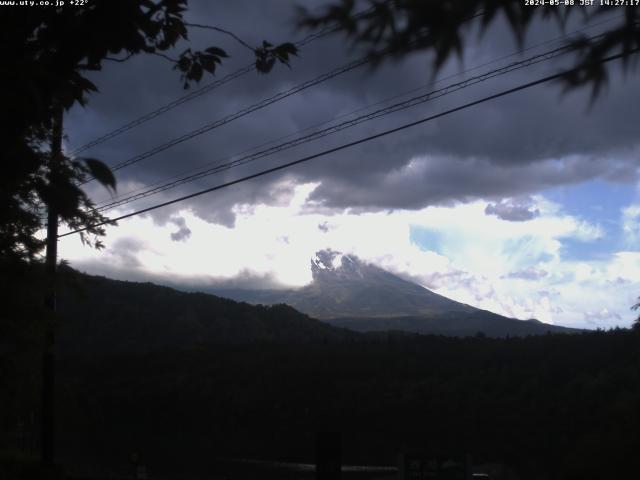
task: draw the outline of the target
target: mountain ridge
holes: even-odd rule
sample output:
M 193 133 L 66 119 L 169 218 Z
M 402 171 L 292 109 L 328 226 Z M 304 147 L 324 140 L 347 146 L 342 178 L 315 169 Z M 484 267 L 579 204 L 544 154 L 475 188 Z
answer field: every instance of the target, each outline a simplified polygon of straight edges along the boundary
M 67 353 L 95 352 L 100 353 L 145 352 L 180 346 L 251 343 L 258 342 L 292 342 L 296 343 L 338 341 L 353 338 L 359 334 L 315 320 L 285 304 L 255 306 L 201 292 L 186 292 L 148 282 L 129 282 L 84 274 L 67 267 L 60 270 L 60 285 L 58 297 L 58 312 L 61 318 L 58 345 Z
M 284 303 L 304 313 L 333 325 L 360 331 L 400 330 L 410 333 L 472 335 L 479 331 L 490 332 L 495 336 L 544 333 L 548 331 L 567 332 L 577 332 L 581 330 L 546 324 L 537 320 L 521 325 L 513 322 L 527 322 L 522 320 L 514 319 L 452 300 L 436 293 L 418 284 L 404 279 L 386 270 L 361 260 L 357 256 L 330 250 L 321 250 L 309 261 L 313 280 L 310 284 L 297 289 L 279 290 L 264 290 L 220 289 L 212 291 L 218 295 L 254 304 L 267 304 Z M 462 326 L 459 320 L 467 321 L 467 327 Z M 498 323 L 503 328 L 495 328 Z

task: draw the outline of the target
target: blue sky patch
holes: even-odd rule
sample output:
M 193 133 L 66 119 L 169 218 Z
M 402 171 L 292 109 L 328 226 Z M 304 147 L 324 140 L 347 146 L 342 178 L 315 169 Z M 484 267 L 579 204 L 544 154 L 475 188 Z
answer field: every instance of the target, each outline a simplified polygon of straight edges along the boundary
M 598 179 L 580 184 L 557 187 L 543 192 L 544 197 L 561 205 L 565 213 L 582 218 L 592 223 L 598 223 L 608 230 L 612 226 L 619 226 L 620 210 L 634 201 L 637 197 L 635 185 L 608 182 Z
M 415 244 L 423 250 L 428 251 L 433 251 L 439 254 L 443 254 L 443 235 L 431 229 L 417 226 L 410 226 L 410 241 Z
M 592 260 L 608 258 L 614 252 L 625 249 L 622 235 L 621 216 L 621 210 L 637 199 L 636 188 L 634 184 L 626 184 L 609 182 L 599 179 L 575 185 L 557 187 L 543 192 L 544 197 L 561 205 L 564 213 L 571 215 L 600 226 L 604 235 L 602 239 L 591 241 L 583 241 L 578 239 L 566 238 L 561 239 L 562 246 L 561 257 L 566 260 Z

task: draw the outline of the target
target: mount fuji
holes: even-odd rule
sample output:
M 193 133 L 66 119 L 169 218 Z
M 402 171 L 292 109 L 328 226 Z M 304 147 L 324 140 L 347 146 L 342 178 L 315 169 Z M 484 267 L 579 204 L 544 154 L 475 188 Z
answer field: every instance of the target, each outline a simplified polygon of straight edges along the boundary
M 357 257 L 330 250 L 321 250 L 311 260 L 312 282 L 303 288 L 284 290 L 215 290 L 214 294 L 253 304 L 277 304 L 284 303 L 312 317 L 334 325 L 358 331 L 380 331 L 389 330 L 416 333 L 462 336 L 473 335 L 479 332 L 489 336 L 525 335 L 552 332 L 578 332 L 578 330 L 546 324 L 535 320 L 517 320 L 451 300 L 422 286 L 399 277 L 381 268 L 361 260 Z

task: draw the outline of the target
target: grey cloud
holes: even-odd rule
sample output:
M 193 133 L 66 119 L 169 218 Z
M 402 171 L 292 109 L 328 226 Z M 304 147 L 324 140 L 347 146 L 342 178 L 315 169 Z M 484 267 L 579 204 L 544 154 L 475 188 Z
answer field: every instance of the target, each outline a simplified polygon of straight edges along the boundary
M 600 311 L 590 312 L 588 311 L 583 313 L 585 322 L 594 325 L 598 324 L 604 321 L 611 320 L 616 320 L 620 321 L 622 318 L 619 313 L 610 311 L 605 308 Z
M 552 288 L 548 290 L 538 290 L 537 293 L 540 297 L 556 298 L 560 296 L 561 296 L 561 294 L 557 289 L 553 288 Z M 562 311 L 561 309 L 560 312 Z
M 143 266 L 137 256 L 137 254 L 145 249 L 145 244 L 141 240 L 131 237 L 119 238 L 108 250 L 108 253 L 113 256 L 120 267 L 128 269 L 134 269 Z
M 182 217 L 173 217 L 172 221 L 179 229 L 175 232 L 171 233 L 170 237 L 174 241 L 185 241 L 189 239 L 191 235 L 191 230 L 187 227 L 185 219 Z
M 451 289 L 465 289 L 473 292 L 478 301 L 493 296 L 493 289 L 487 294 L 480 294 L 480 285 L 483 281 L 480 277 L 469 272 L 457 269 L 453 269 L 445 272 L 433 272 L 420 275 L 410 275 L 404 272 L 393 272 L 401 277 L 409 281 L 417 283 L 424 286 L 429 289 L 434 290 L 444 287 Z
M 172 233 L 171 234 L 170 236 L 173 241 L 186 241 L 191 235 L 191 231 L 187 228 L 182 228 L 176 232 Z
M 635 106 L 640 102 L 640 84 L 629 77 L 625 80 L 614 65 L 610 88 L 588 113 L 589 92 L 582 91 L 560 96 L 560 86 L 551 84 L 524 91 L 314 161 L 149 214 L 163 223 L 186 204 L 204 220 L 233 227 L 236 207 L 242 204 L 284 204 L 289 197 L 282 191 L 285 178 L 290 188 L 296 182 L 322 182 L 312 197 L 316 209 L 338 209 L 381 210 L 463 202 L 480 198 L 499 203 L 502 198 L 526 196 L 557 185 L 567 185 L 599 178 L 617 182 L 636 181 L 640 148 L 635 120 Z M 419 54 L 374 70 L 364 68 L 338 77 L 116 173 L 122 185 L 129 181 L 152 184 L 209 162 L 212 166 L 239 152 L 428 83 L 431 73 L 426 56 Z M 114 164 L 327 71 L 360 55 L 349 51 L 342 36 L 330 36 L 304 47 L 290 69 L 280 66 L 268 75 L 247 75 L 135 129 L 86 153 Z M 84 143 L 184 94 L 177 76 L 161 58 L 140 56 L 125 64 L 111 64 L 92 76 L 103 93 L 91 96 L 88 109 L 73 109 L 66 120 L 73 147 Z M 430 115 L 549 73 L 562 67 L 562 61 L 523 70 L 378 120 L 217 175 L 202 179 L 134 204 L 141 207 L 197 191 Z M 195 22 L 223 25 L 255 45 L 266 39 L 274 43 L 302 37 L 308 32 L 295 32 L 291 20 L 295 12 L 291 3 L 242 0 L 231 2 L 194 2 L 188 18 Z M 463 67 L 452 60 L 441 73 L 445 76 L 518 50 L 506 26 L 497 24 L 467 50 Z M 218 78 L 250 62 L 252 54 L 224 36 L 211 36 L 210 32 L 195 30 L 191 36 L 195 49 L 217 44 L 233 55 L 222 64 Z M 532 32 L 531 38 L 552 38 L 560 33 L 552 25 L 542 25 Z M 405 168 L 417 159 L 427 159 L 424 169 L 406 173 Z M 459 79 L 454 78 L 432 86 L 436 88 Z M 320 5 L 327 2 L 311 1 L 307 5 Z
M 529 198 L 525 198 L 523 199 L 504 199 L 497 203 L 488 204 L 485 209 L 485 214 L 489 215 L 493 215 L 503 220 L 512 221 L 526 221 L 534 219 L 540 215 L 539 209 L 535 208 L 531 199 Z
M 296 182 L 291 176 L 283 176 L 257 188 L 250 182 L 237 185 L 229 189 L 204 196 L 191 204 L 192 209 L 194 214 L 207 221 L 220 224 L 231 228 L 235 225 L 236 217 L 236 211 L 243 211 L 250 213 L 254 206 L 258 204 L 263 204 L 271 206 L 287 206 L 293 197 Z
M 362 173 L 361 177 L 343 178 L 336 175 L 330 177 L 312 194 L 311 199 L 326 207 L 360 207 L 364 209 L 385 209 L 420 208 L 430 205 L 447 205 L 479 199 L 496 200 L 508 197 L 532 194 L 544 189 L 588 180 L 616 167 L 626 170 L 630 179 L 637 176 L 631 164 L 623 162 L 607 166 L 597 157 L 572 157 L 559 160 L 553 159 L 523 166 L 500 166 L 485 158 L 467 158 L 432 156 L 406 162 L 403 167 L 387 174 Z M 407 168 L 415 163 L 416 169 Z
M 209 276 L 180 277 L 173 278 L 164 274 L 154 274 L 133 264 L 117 264 L 103 259 L 101 260 L 90 260 L 71 262 L 72 267 L 88 274 L 101 275 L 118 280 L 125 280 L 143 282 L 152 282 L 185 291 L 200 291 L 214 293 L 230 289 L 285 289 L 290 287 L 284 285 L 277 280 L 272 273 L 260 274 L 247 270 L 240 271 L 236 277 L 228 278 Z
M 548 272 L 542 269 L 537 269 L 533 267 L 527 267 L 529 268 L 513 271 L 507 274 L 504 278 L 509 278 L 535 281 L 543 278 L 547 276 Z

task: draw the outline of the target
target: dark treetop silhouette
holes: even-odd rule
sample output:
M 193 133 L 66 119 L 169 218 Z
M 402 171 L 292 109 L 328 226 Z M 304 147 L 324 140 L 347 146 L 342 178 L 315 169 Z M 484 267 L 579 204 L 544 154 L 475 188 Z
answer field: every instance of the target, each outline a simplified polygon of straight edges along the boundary
M 372 55 L 381 50 L 390 49 L 395 57 L 402 57 L 419 50 L 433 55 L 432 65 L 435 73 L 451 55 L 461 56 L 470 41 L 469 30 L 478 22 L 483 33 L 500 15 L 506 18 L 517 42 L 522 45 L 527 31 L 537 19 L 554 20 L 563 27 L 571 18 L 578 17 L 584 24 L 613 12 L 607 5 L 588 7 L 582 6 L 576 1 L 575 6 L 549 7 L 535 8 L 520 0 L 445 0 L 439 1 L 403 0 L 359 2 L 355 0 L 342 0 L 330 4 L 322 14 L 316 15 L 300 8 L 300 25 L 312 28 L 332 22 L 338 22 L 347 36 L 355 43 L 370 47 Z M 625 54 L 624 66 L 628 64 L 633 54 L 640 46 L 640 5 L 623 8 L 623 17 L 616 27 L 597 39 L 589 40 L 584 36 L 567 41 L 575 50 L 576 57 L 573 71 L 561 79 L 566 89 L 590 85 L 596 97 L 607 81 L 607 66 L 600 61 L 613 54 Z M 354 14 L 363 2 L 374 6 L 365 14 Z M 380 56 L 379 61 L 389 61 L 389 56 Z
M 102 246 L 97 237 L 105 233 L 101 227 L 89 227 L 105 218 L 94 210 L 92 202 L 78 185 L 90 175 L 109 188 L 115 189 L 115 178 L 103 163 L 94 159 L 73 160 L 56 154 L 54 171 L 50 170 L 48 146 L 51 140 L 53 120 L 58 110 L 71 108 L 76 103 L 85 105 L 89 95 L 97 90 L 84 72 L 100 70 L 105 61 L 123 62 L 137 54 L 159 55 L 167 59 L 180 74 L 185 88 L 202 79 L 204 72 L 214 73 L 226 54 L 221 48 L 213 46 L 200 51 L 185 50 L 174 59 L 165 53 L 188 39 L 188 26 L 182 17 L 187 7 L 187 0 L 95 0 L 80 8 L 74 6 L 23 8 L 4 8 L 0 21 L 0 53 L 2 57 L 2 88 L 0 92 L 3 128 L 0 134 L 4 152 L 0 199 L 2 206 L 0 217 L 0 257 L 31 259 L 43 248 L 44 242 L 34 235 L 44 225 L 43 214 L 46 206 L 54 205 L 60 219 L 71 227 L 89 226 L 82 239 L 98 247 Z M 277 61 L 288 65 L 290 55 L 296 54 L 296 47 L 288 42 L 277 46 L 266 42 L 253 50 L 257 72 L 268 73 Z M 224 34 L 233 34 L 222 29 L 216 28 Z

